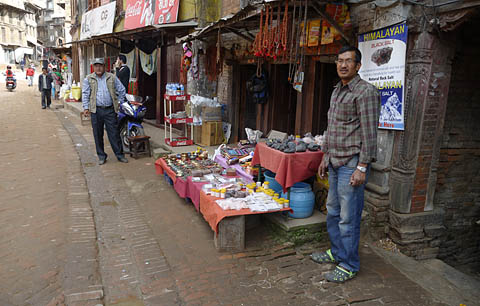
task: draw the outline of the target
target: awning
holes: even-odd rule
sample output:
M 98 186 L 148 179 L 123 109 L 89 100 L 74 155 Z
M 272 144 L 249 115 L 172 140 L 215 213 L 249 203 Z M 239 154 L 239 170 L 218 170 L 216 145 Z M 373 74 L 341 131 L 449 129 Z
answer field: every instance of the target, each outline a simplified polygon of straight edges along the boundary
M 18 63 L 23 59 L 25 54 L 29 55 L 33 55 L 33 49 L 31 48 L 24 47 L 20 47 L 14 50 L 15 56 L 15 61 Z
M 168 29 L 182 29 L 193 28 L 198 26 L 197 22 L 193 20 L 187 21 L 173 23 L 154 25 L 133 29 L 125 31 L 111 33 L 98 36 L 93 36 L 87 39 L 72 41 L 61 44 L 61 46 L 68 45 L 66 44 L 81 43 L 96 40 L 102 41 L 102 40 L 111 38 L 118 39 L 122 39 L 128 36 L 140 35 L 140 33 L 159 33 L 164 32 Z
M 181 43 L 186 41 L 190 41 L 196 39 L 200 39 L 217 34 L 220 29 L 223 32 L 230 32 L 248 41 L 253 42 L 255 38 L 253 36 L 249 31 L 258 28 L 260 14 L 264 8 L 265 5 L 284 1 L 282 0 L 263 0 L 265 1 L 251 3 L 243 8 L 235 14 L 231 14 L 224 17 L 215 22 L 210 24 L 198 31 L 189 34 L 176 40 L 177 43 Z M 326 13 L 322 3 L 315 1 L 310 1 L 308 4 L 309 9 L 316 15 L 320 16 L 332 25 L 347 43 L 352 44 L 352 38 L 345 34 L 343 30 L 331 16 Z

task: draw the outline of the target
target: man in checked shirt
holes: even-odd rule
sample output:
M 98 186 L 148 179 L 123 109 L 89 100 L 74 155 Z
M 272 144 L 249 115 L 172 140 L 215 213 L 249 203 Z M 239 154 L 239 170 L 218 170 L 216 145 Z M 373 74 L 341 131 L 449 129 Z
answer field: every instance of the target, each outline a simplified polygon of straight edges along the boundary
M 375 161 L 377 148 L 377 132 L 380 104 L 380 96 L 376 87 L 361 79 L 358 73 L 361 66 L 361 53 L 356 47 L 346 46 L 340 49 L 336 62 L 337 70 L 340 81 L 336 86 L 332 94 L 328 116 L 328 126 L 323 148 L 324 156 L 319 168 L 319 176 L 324 178 L 328 169 L 329 177 L 329 191 L 327 201 L 327 228 L 332 248 L 323 252 L 316 252 L 311 255 L 312 260 L 318 263 L 333 263 L 337 264 L 336 268 L 325 276 L 328 281 L 337 282 L 344 282 L 356 276 L 360 266 L 358 250 L 359 246 L 361 216 L 364 204 L 364 190 L 371 163 Z

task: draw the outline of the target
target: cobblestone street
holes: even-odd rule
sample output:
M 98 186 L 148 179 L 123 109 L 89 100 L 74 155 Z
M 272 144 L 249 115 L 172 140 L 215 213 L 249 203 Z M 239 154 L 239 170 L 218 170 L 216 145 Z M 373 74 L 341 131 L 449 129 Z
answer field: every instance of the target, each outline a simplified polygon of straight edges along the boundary
M 63 109 L 41 110 L 39 92 L 20 81 L 16 92 L 0 91 L 2 128 L 0 134 L 1 151 L 0 176 L 0 305 L 276 305 L 445 305 L 380 257 L 366 243 L 361 246 L 362 268 L 357 278 L 342 285 L 327 283 L 322 275 L 334 266 L 314 264 L 307 256 L 314 246 L 295 247 L 277 242 L 266 226 L 260 226 L 247 231 L 247 251 L 240 253 L 218 253 L 214 247 L 212 230 L 193 206 L 177 196 L 174 190 L 160 177 L 156 175 L 153 158 L 129 159 L 128 165 L 117 162 L 106 140 L 106 152 L 110 157 L 105 165 L 98 166 L 90 126 L 81 126 L 78 116 Z

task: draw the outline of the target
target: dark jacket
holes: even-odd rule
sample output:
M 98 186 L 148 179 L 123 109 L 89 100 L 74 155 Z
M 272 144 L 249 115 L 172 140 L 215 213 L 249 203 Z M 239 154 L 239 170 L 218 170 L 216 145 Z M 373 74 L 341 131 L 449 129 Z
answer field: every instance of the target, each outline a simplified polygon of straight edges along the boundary
M 49 72 L 46 76 L 47 83 L 46 85 L 47 89 L 51 90 L 52 86 L 53 79 L 50 73 Z M 39 75 L 38 84 L 39 91 L 42 91 L 43 89 L 43 73 Z
M 116 75 L 117 77 L 125 88 L 125 90 L 128 94 L 128 88 L 130 77 L 130 70 L 128 66 L 125 65 L 121 67 L 116 69 Z

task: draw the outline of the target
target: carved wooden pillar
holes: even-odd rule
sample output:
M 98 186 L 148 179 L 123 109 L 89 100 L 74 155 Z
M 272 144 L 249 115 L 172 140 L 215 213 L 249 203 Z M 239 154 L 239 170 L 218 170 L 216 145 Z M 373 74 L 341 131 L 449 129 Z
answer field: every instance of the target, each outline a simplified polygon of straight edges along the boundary
M 413 213 L 433 210 L 433 199 L 437 176 L 436 171 L 440 144 L 447 102 L 451 68 L 451 59 L 454 49 L 454 44 L 448 44 L 434 35 L 427 32 L 410 34 L 409 43 L 410 47 L 407 53 L 406 80 L 405 131 L 396 133 L 393 151 L 393 161 L 390 185 L 391 189 L 390 198 L 392 210 L 399 213 Z

